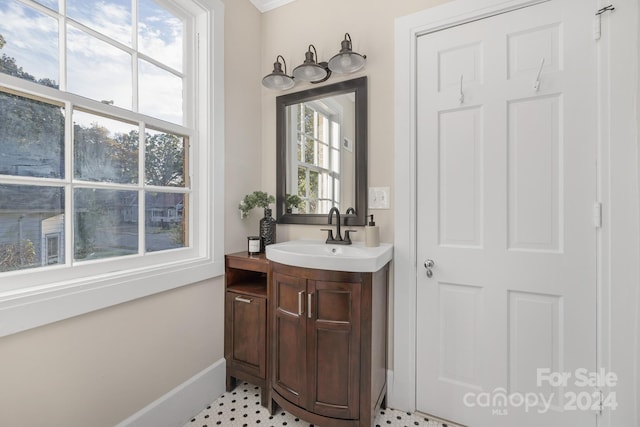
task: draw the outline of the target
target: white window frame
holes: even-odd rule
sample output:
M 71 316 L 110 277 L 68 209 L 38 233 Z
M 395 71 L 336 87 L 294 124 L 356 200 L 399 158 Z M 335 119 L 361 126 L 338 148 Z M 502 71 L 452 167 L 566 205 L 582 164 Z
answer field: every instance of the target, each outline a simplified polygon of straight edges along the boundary
M 38 271 L 25 271 L 2 273 L 0 279 L 0 300 L 0 337 L 15 333 L 222 275 L 224 271 L 224 81 L 224 4 L 219 0 L 189 0 L 179 2 L 183 12 L 192 17 L 193 31 L 187 35 L 193 42 L 186 45 L 191 50 L 185 54 L 195 56 L 195 76 L 193 85 L 185 88 L 195 101 L 193 109 L 187 106 L 186 117 L 193 117 L 196 143 L 191 143 L 192 202 L 190 214 L 190 248 L 119 258 L 115 260 L 95 260 L 73 267 L 74 276 L 65 275 L 64 266 L 50 266 Z M 67 105 L 85 106 L 93 111 L 118 118 L 118 108 L 70 94 L 0 73 L 0 85 L 16 92 L 58 101 Z M 121 116 L 130 120 L 137 113 L 126 113 Z M 164 121 L 157 127 L 171 131 Z M 66 200 L 65 212 L 69 212 L 70 201 Z M 65 228 L 71 226 L 70 218 L 66 218 Z M 113 272 L 114 261 L 119 267 Z M 154 124 L 146 118 L 144 122 Z M 71 132 L 69 125 L 65 132 Z

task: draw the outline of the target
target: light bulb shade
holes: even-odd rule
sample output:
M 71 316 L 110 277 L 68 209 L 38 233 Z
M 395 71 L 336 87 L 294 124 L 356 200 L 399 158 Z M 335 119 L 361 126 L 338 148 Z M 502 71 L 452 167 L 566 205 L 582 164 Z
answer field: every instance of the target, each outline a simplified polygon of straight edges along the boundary
M 346 32 L 345 38 L 341 43 L 341 48 L 340 52 L 332 57 L 328 62 L 328 66 L 331 71 L 342 74 L 351 73 L 358 71 L 365 65 L 366 57 L 352 50 L 352 44 L 350 35 Z
M 312 82 L 312 83 L 325 80 L 329 77 L 329 72 L 326 67 L 326 63 L 318 64 L 315 59 L 314 53 L 316 50 L 314 45 L 309 45 L 308 51 L 305 54 L 305 59 L 304 63 L 296 67 L 293 71 L 293 77 L 302 81 Z M 314 52 L 310 51 L 313 47 Z
M 302 81 L 313 82 L 325 79 L 328 73 L 326 69 L 319 65 L 314 63 L 310 64 L 305 63 L 295 68 L 293 72 L 293 77 Z
M 270 89 L 279 90 L 285 90 L 293 87 L 295 83 L 293 77 L 286 75 L 286 63 L 283 58 L 279 55 L 276 62 L 274 64 L 274 68 L 271 74 L 265 76 L 262 80 L 262 85 Z M 282 64 L 278 61 L 281 57 L 285 65 L 285 71 L 282 70 Z

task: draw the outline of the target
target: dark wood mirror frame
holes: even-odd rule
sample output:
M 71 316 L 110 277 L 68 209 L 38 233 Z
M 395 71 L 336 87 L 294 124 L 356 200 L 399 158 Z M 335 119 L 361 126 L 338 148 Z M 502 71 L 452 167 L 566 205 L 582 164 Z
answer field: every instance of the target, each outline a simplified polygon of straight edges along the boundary
M 314 100 L 330 96 L 355 92 L 355 139 L 354 143 L 355 161 L 355 214 L 348 214 L 341 212 L 341 223 L 349 225 L 366 225 L 367 203 L 367 175 L 368 152 L 367 147 L 368 111 L 367 76 L 276 97 L 276 119 L 277 125 L 276 148 L 277 160 L 276 171 L 277 175 L 276 190 L 276 212 L 278 223 L 287 224 L 327 224 L 327 214 L 302 214 L 286 213 L 285 199 L 286 195 L 286 157 L 287 141 L 286 108 L 291 105 Z

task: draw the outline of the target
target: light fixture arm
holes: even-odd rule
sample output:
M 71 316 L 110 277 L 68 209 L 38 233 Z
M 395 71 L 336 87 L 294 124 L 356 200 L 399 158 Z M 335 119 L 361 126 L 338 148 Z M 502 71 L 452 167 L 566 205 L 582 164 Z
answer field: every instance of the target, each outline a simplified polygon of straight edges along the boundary
M 286 62 L 283 56 L 279 55 L 277 55 L 276 62 L 279 62 L 279 59 L 281 59 L 283 64 L 284 64 L 284 73 L 286 76 L 287 72 L 287 67 Z

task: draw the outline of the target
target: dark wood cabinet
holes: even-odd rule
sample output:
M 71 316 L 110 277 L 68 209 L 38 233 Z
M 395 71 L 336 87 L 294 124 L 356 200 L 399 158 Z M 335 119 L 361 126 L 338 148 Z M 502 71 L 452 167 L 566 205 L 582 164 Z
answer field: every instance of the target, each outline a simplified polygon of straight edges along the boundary
M 224 350 L 226 362 L 226 387 L 229 392 L 235 387 L 237 379 L 247 381 L 262 388 L 262 406 L 268 406 L 270 391 L 268 385 L 268 363 L 269 357 L 267 349 L 268 325 L 268 305 L 269 263 L 263 254 L 250 256 L 245 252 L 235 254 L 230 254 L 225 257 L 226 290 L 225 295 L 225 337 Z
M 283 408 L 307 421 L 324 427 L 371 426 L 376 409 L 383 403 L 386 392 L 387 306 L 388 266 L 375 273 L 349 273 L 300 268 L 271 263 L 272 275 L 271 324 L 271 372 L 272 400 Z

